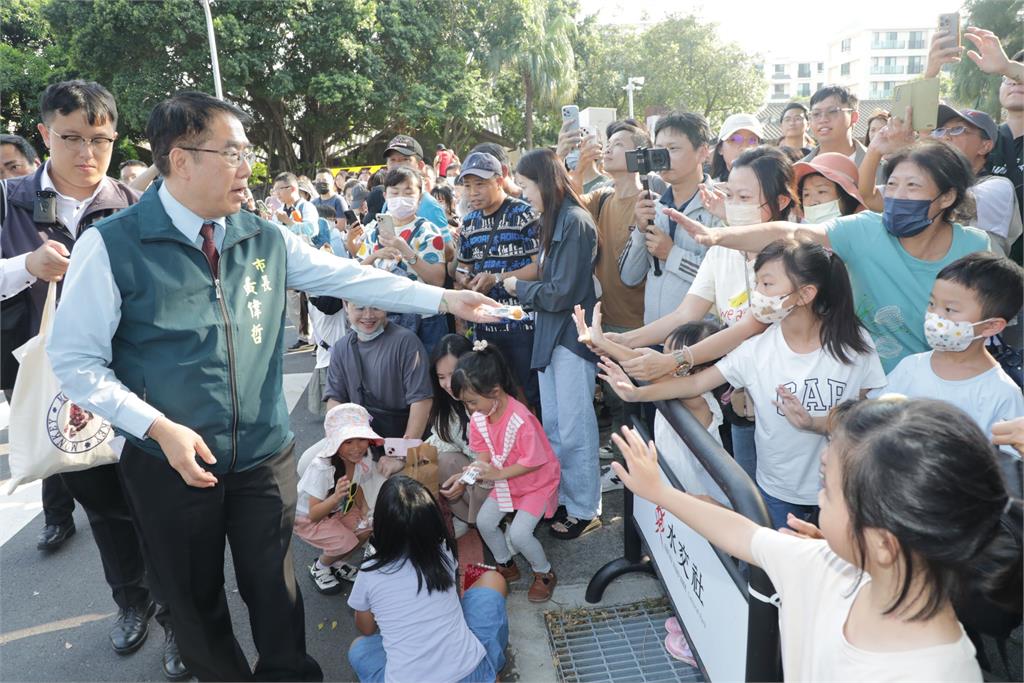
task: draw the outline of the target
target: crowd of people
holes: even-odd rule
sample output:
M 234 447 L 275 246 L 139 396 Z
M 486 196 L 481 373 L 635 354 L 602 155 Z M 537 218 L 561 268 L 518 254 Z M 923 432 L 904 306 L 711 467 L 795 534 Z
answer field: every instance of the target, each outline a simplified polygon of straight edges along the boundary
M 415 136 L 393 136 L 377 173 L 277 173 L 268 197 L 253 197 L 246 112 L 196 91 L 176 94 L 153 108 L 146 130 L 154 164 L 125 161 L 118 181 L 107 175 L 117 132 L 117 104 L 102 84 L 71 80 L 48 86 L 38 108 L 46 161 L 21 136 L 0 136 L 0 297 L 3 309 L 2 385 L 9 401 L 19 367 L 9 351 L 38 333 L 48 282 L 58 282 L 60 301 L 46 351 L 65 395 L 110 421 L 125 439 L 119 462 L 44 479 L 42 550 L 53 550 L 73 534 L 75 501 L 85 509 L 119 613 L 109 639 L 119 655 L 139 649 L 153 614 L 164 628 L 163 670 L 170 680 L 320 680 L 321 668 L 306 652 L 304 610 L 290 552 L 293 533 L 318 550 L 307 580 L 322 594 L 337 594 L 347 581 L 359 639 L 345 646 L 359 680 L 494 680 L 504 665 L 508 639 L 507 594 L 522 575 L 517 554 L 530 566 L 529 601 L 548 602 L 556 591 L 558 570 L 537 535 L 569 542 L 602 526 L 602 493 L 619 482 L 660 505 L 735 558 L 764 568 L 778 589 L 785 678 L 980 680 L 978 635 L 1004 636 L 1021 623 L 1021 455 L 1024 451 L 1021 360 L 1024 55 L 1007 56 L 994 33 L 973 27 L 964 32 L 972 62 L 1001 80 L 1002 126 L 984 112 L 941 104 L 935 130 L 913 131 L 909 111 L 873 113 L 863 142 L 853 137 L 857 97 L 843 86 L 827 85 L 781 113 L 782 138 L 769 141 L 754 114 L 733 112 L 716 132 L 699 113 L 680 111 L 658 117 L 652 131 L 635 119 L 616 121 L 598 136 L 564 125 L 556 146 L 526 151 L 514 165 L 501 145 L 480 142 L 462 158 L 440 144 L 430 164 Z M 654 402 L 679 400 L 747 474 L 764 502 L 771 530 L 743 518 Z M 307 395 L 310 411 L 324 417 L 323 440 L 297 459 L 282 387 L 283 355 L 316 348 Z M 222 583 L 227 539 L 259 656 L 253 670 L 236 641 Z M 439 454 L 435 487 L 411 477 L 403 454 L 382 448 L 389 439 L 428 444 Z M 476 528 L 494 567 L 465 566 L 458 558 L 458 539 Z M 642 177 L 627 160 L 630 151 L 663 148 L 668 166 Z M 941 30 L 934 36 L 928 72 L 962 56 Z M 686 490 L 668 488 L 657 473 L 659 455 Z M 652 443 L 625 427 L 633 417 L 650 426 Z M 284 316 L 299 332 L 295 346 L 284 348 Z

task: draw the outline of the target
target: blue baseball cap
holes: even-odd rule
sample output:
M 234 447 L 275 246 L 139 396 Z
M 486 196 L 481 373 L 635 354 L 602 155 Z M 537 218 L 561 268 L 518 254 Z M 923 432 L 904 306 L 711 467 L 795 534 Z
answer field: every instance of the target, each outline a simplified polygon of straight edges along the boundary
M 502 175 L 502 168 L 501 164 L 497 158 L 489 153 L 481 152 L 475 152 L 470 154 L 462 164 L 461 171 L 456 180 L 456 183 L 461 183 L 465 175 L 474 175 L 486 179 Z

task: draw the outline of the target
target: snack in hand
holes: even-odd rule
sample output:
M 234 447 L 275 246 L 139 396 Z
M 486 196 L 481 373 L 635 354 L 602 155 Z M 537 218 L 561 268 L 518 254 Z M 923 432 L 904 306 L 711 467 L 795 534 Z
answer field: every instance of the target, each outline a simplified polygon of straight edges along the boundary
M 481 306 L 482 311 L 486 314 L 501 318 L 516 320 L 521 320 L 525 318 L 526 314 L 521 306 Z

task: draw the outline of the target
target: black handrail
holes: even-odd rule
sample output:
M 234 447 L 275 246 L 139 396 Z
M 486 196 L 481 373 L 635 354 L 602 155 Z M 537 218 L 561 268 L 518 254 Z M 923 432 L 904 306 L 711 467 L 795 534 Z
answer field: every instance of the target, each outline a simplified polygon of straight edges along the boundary
M 762 526 L 772 527 L 767 509 L 755 485 L 733 458 L 712 437 L 708 431 L 679 401 L 671 400 L 654 404 L 725 494 L 733 510 Z M 744 591 L 748 604 L 746 675 L 748 681 L 781 681 L 781 657 L 777 606 L 759 598 L 751 599 L 751 595 Z M 642 556 L 641 537 L 633 521 L 631 491 L 625 489 L 624 556 L 610 562 L 596 572 L 587 587 L 586 600 L 591 603 L 599 602 L 607 585 L 619 575 L 637 571 L 654 573 L 650 559 Z M 775 596 L 775 589 L 762 568 L 749 566 L 749 587 L 751 594 L 768 597 Z M 735 570 L 735 560 L 715 548 L 727 569 Z M 736 571 L 729 571 L 735 581 Z

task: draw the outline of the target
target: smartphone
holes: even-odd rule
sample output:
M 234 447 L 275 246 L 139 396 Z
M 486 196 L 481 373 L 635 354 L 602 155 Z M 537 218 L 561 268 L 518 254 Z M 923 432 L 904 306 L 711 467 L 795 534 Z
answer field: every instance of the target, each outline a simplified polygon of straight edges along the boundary
M 385 214 L 377 214 L 376 218 L 378 234 L 384 234 L 390 237 L 395 237 L 395 228 L 393 215 Z
M 262 200 L 256 200 L 256 205 L 257 209 L 261 214 L 265 214 L 269 215 L 271 213 L 266 203 Z
M 939 15 L 939 29 L 949 36 L 955 38 L 955 46 L 960 48 L 961 44 L 960 21 L 960 17 L 959 13 L 947 13 Z
M 562 113 L 563 127 L 566 122 L 570 123 L 567 131 L 580 131 L 580 111 L 577 105 L 573 104 L 571 105 L 566 105 L 562 107 Z M 570 152 L 566 158 L 566 165 L 571 170 L 575 170 L 578 164 L 579 156 L 578 143 L 577 148 Z

